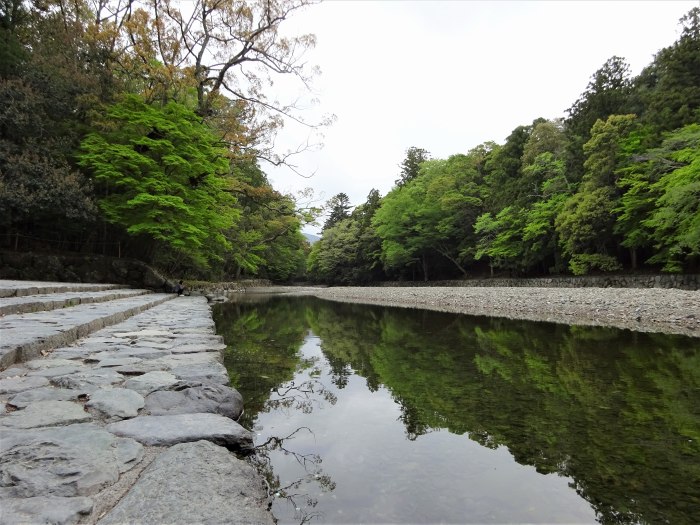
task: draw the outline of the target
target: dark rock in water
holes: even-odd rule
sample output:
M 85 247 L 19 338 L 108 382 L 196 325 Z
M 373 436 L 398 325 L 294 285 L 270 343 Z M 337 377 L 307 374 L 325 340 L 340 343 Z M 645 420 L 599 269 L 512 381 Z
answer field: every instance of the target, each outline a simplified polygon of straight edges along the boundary
M 57 525 L 69 525 L 77 523 L 83 515 L 88 515 L 93 509 L 93 500 L 87 497 L 60 497 L 50 496 L 44 497 L 38 496 L 27 498 L 12 498 L 4 499 L 0 508 L 0 523 L 7 524 L 28 524 L 37 523 Z
M 3 483 L 0 487 L 0 498 L 47 496 L 86 496 L 96 493 L 104 487 L 117 481 L 120 473 L 131 469 L 143 457 L 143 446 L 131 439 L 118 437 L 90 423 L 29 430 L 4 430 L 0 446 L 0 477 Z
M 233 523 L 241 525 L 271 525 L 275 522 L 268 508 L 268 497 L 261 480 L 254 468 L 225 449 L 205 440 L 175 445 L 158 456 L 142 474 L 138 481 L 113 510 L 97 523 L 104 525 L 131 523 L 208 524 Z
M 223 385 L 213 384 L 205 384 L 199 386 L 189 387 L 179 391 L 167 390 L 156 391 L 148 395 L 145 402 L 145 412 L 151 415 L 181 414 L 194 413 L 215 413 L 237 420 L 243 411 L 243 399 L 239 392 L 232 388 Z
M 167 446 L 179 443 L 206 440 L 234 450 L 249 451 L 253 449 L 253 434 L 231 419 L 217 414 L 205 413 L 155 416 L 140 416 L 132 419 L 120 421 L 106 426 L 107 430 L 119 436 L 130 437 L 146 445 Z

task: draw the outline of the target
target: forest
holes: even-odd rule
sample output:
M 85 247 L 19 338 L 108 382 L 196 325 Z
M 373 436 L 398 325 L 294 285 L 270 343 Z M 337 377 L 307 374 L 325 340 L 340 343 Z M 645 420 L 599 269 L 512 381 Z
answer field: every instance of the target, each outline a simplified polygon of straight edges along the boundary
M 431 158 L 430 153 L 421 147 L 408 147 L 393 189 L 383 197 L 373 189 L 365 202 L 353 208 L 345 193 L 338 194 L 327 202 L 329 212 L 320 242 L 314 244 L 308 260 L 309 275 L 323 282 L 350 284 L 386 280 L 417 280 L 458 279 L 476 276 L 535 276 L 613 272 L 697 272 L 700 259 L 700 9 L 692 8 L 680 21 L 680 36 L 676 42 L 658 52 L 651 63 L 634 78 L 624 58 L 612 56 L 593 75 L 578 99 L 566 110 L 564 119 L 538 118 L 531 123 L 515 127 L 502 145 L 489 141 L 445 159 Z
M 331 198 L 323 208 L 309 204 L 309 194 L 283 194 L 271 185 L 260 162 L 294 167 L 293 156 L 308 151 L 277 151 L 274 138 L 287 121 L 299 123 L 311 130 L 331 124 L 332 118 L 311 122 L 294 102 L 279 102 L 270 87 L 283 76 L 308 86 L 318 72 L 304 60 L 304 52 L 315 45 L 314 35 L 287 36 L 281 26 L 313 0 L 199 0 L 185 3 L 167 0 L 0 0 L 0 249 L 59 253 L 74 252 L 141 259 L 168 274 L 219 281 L 258 276 L 276 281 L 306 280 L 329 283 L 360 284 L 383 280 L 439 280 L 492 275 L 529 276 L 628 271 L 696 272 L 700 258 L 700 8 L 692 8 L 680 21 L 681 35 L 634 78 L 624 58 L 614 56 L 605 62 L 562 119 L 541 118 L 515 128 L 502 145 L 490 141 L 442 160 L 420 147 L 407 148 L 394 188 L 385 196 L 372 189 L 365 202 L 354 207 L 343 192 Z M 311 247 L 302 234 L 302 228 L 325 214 L 321 240 Z
M 273 98 L 269 87 L 282 75 L 306 85 L 317 73 L 303 60 L 303 52 L 316 44 L 313 35 L 286 36 L 279 30 L 284 21 L 308 4 L 310 0 L 199 0 L 195 2 L 114 0 L 0 0 L 0 232 L 0 248 L 12 250 L 92 253 L 140 259 L 171 275 L 216 279 L 256 276 L 285 281 L 304 273 L 308 245 L 300 229 L 320 211 L 300 204 L 304 196 L 283 194 L 274 189 L 259 165 L 263 159 L 274 165 L 291 165 L 290 156 L 297 152 L 279 152 L 273 148 L 276 133 L 289 118 L 314 130 L 325 122 L 307 122 L 296 106 Z

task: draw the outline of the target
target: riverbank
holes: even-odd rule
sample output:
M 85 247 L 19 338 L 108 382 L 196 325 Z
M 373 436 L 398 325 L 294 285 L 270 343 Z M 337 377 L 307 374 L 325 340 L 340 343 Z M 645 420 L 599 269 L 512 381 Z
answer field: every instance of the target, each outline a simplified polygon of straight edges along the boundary
M 249 453 L 254 450 L 253 434 L 236 423 L 244 407 L 240 394 L 229 385 L 230 377 L 222 362 L 223 339 L 217 335 L 209 306 L 205 297 L 178 297 L 174 294 L 153 294 L 145 290 L 118 290 L 113 286 L 59 283 L 0 281 L 0 480 L 0 524 L 40 523 L 93 525 L 119 523 L 273 523 L 265 481 L 253 466 L 232 452 Z
M 273 292 L 316 296 L 325 299 L 345 302 L 437 310 L 472 315 L 494 316 L 535 321 L 544 321 L 577 325 L 606 326 L 637 331 L 687 335 L 693 337 L 700 337 L 700 292 L 674 289 L 608 288 L 472 287 L 271 287 L 252 290 L 256 293 Z

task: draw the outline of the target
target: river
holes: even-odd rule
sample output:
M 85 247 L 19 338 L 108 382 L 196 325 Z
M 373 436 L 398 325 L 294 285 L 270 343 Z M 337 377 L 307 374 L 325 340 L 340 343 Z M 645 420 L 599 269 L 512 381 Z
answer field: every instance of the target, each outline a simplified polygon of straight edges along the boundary
M 254 460 L 265 473 L 275 496 L 273 512 L 280 523 L 697 523 L 700 512 L 700 342 L 697 338 L 643 333 L 607 328 L 583 327 L 331 302 L 309 297 L 243 296 L 236 302 L 214 306 L 214 319 L 228 346 L 224 359 L 233 383 L 247 402 L 242 424 L 256 433 L 256 444 L 261 446 Z

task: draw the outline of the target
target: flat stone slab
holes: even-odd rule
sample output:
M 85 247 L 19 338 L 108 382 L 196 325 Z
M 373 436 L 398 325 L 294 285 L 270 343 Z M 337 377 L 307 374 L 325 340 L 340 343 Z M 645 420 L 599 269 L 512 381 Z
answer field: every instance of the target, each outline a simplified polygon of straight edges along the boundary
M 160 390 L 147 395 L 144 412 L 149 415 L 158 415 L 198 413 L 212 413 L 219 414 L 237 421 L 243 411 L 243 399 L 238 391 L 230 387 L 216 384 L 208 384 L 186 388 L 178 391 L 170 390 Z
M 144 395 L 146 395 L 154 391 L 170 387 L 178 381 L 176 376 L 166 371 L 153 371 L 129 379 L 125 382 L 124 387 L 138 392 Z
M 79 363 L 74 360 L 62 358 L 45 358 L 43 359 L 36 359 L 28 361 L 23 364 L 26 368 L 33 370 L 40 370 L 52 368 L 57 368 L 74 366 Z
M 125 377 L 111 368 L 104 368 L 100 369 L 94 369 L 79 373 L 59 376 L 51 378 L 52 384 L 59 387 L 74 389 L 89 394 L 103 387 L 121 384 L 125 379 Z
M 24 391 L 47 386 L 49 385 L 49 381 L 46 377 L 35 376 L 31 377 L 23 376 L 21 377 L 9 377 L 4 379 L 0 379 L 0 394 L 12 394 Z
M 42 387 L 36 389 L 23 391 L 10 398 L 9 404 L 21 409 L 26 407 L 31 403 L 39 401 L 76 401 L 81 392 L 75 390 L 53 387 Z
M 215 352 L 223 350 L 226 348 L 226 345 L 216 342 L 208 343 L 191 343 L 179 345 L 172 348 L 169 350 L 174 354 L 190 353 L 205 352 Z
M 0 510 L 0 523 L 5 525 L 18 524 L 36 524 L 69 525 L 78 523 L 82 516 L 88 515 L 92 511 L 93 505 L 93 499 L 86 497 L 37 497 L 26 498 L 10 498 L 3 500 Z
M 133 338 L 131 339 L 142 338 L 157 337 L 174 338 L 175 336 L 172 332 L 164 330 L 152 329 L 142 329 L 142 330 L 126 332 L 115 331 L 113 335 L 116 337 Z
M 229 385 L 230 378 L 224 365 L 218 362 L 211 362 L 207 363 L 200 363 L 178 366 L 171 369 L 172 373 L 181 380 L 186 381 L 192 381 L 207 382 L 225 385 Z
M 113 389 L 101 389 L 94 392 L 85 406 L 87 406 L 94 409 L 106 418 L 111 419 L 117 418 L 121 419 L 135 417 L 138 415 L 138 411 L 144 407 L 145 402 L 143 396 L 135 391 L 123 388 L 117 388 Z
M 48 378 L 76 374 L 88 371 L 89 369 L 80 363 L 75 363 L 72 365 L 41 368 L 32 371 L 27 374 L 28 377 L 39 376 Z
M 236 450 L 249 451 L 253 449 L 253 434 L 231 419 L 217 414 L 206 413 L 186 414 L 155 416 L 142 416 L 109 424 L 107 430 L 119 436 L 130 437 L 146 445 L 167 446 L 179 443 L 206 440 Z
M 82 405 L 71 401 L 64 401 L 49 400 L 45 401 L 37 401 L 27 405 L 24 409 L 9 413 L 0 418 L 0 427 L 20 429 L 29 429 L 43 427 L 74 424 L 87 422 L 93 419 L 91 415 L 85 411 Z
M 0 372 L 0 379 L 5 379 L 11 377 L 18 377 L 26 375 L 28 373 L 28 369 L 21 365 L 17 365 L 6 369 Z
M 254 468 L 225 449 L 206 440 L 176 445 L 159 455 L 140 476 L 139 480 L 113 510 L 99 521 L 99 525 L 110 525 L 130 523 L 206 524 L 234 523 L 238 525 L 272 525 L 274 521 L 271 513 L 267 510 L 268 496 L 260 478 Z
M 96 366 L 102 368 L 106 368 L 117 367 L 127 365 L 132 365 L 138 363 L 142 361 L 142 359 L 134 357 L 109 357 L 111 358 L 100 359 Z
M 129 470 L 143 458 L 143 447 L 133 439 L 118 437 L 90 423 L 26 430 L 3 430 L 3 436 L 0 442 L 0 498 L 23 498 L 41 496 L 88 496 L 117 481 L 120 473 Z

